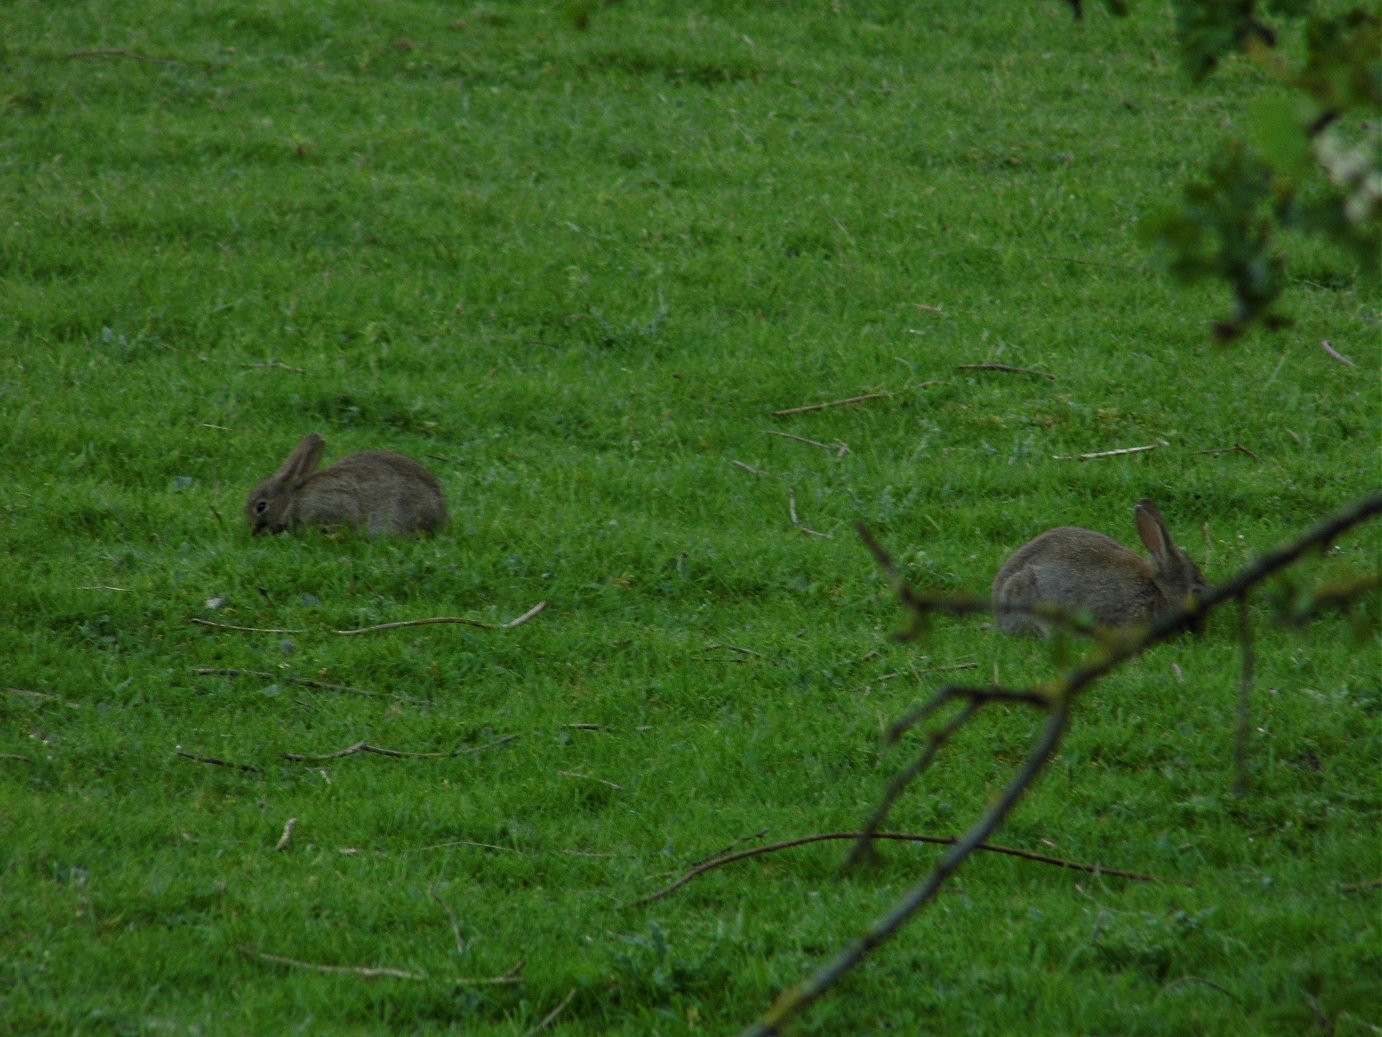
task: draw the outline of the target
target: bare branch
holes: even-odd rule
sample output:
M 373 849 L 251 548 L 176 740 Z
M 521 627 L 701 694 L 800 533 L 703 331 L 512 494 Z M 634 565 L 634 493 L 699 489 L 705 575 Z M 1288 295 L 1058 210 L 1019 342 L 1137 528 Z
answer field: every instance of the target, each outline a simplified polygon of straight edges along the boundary
M 297 817 L 290 817 L 285 824 L 284 828 L 280 837 L 274 848 L 276 852 L 283 852 L 289 847 L 299 820 Z
M 203 756 L 188 753 L 180 749 L 175 749 L 175 755 L 186 760 L 203 764 L 237 770 L 247 773 L 262 773 L 261 768 L 252 765 L 223 760 L 215 757 Z
M 1347 357 L 1337 351 L 1329 340 L 1323 340 L 1319 343 L 1324 352 L 1335 360 L 1349 367 L 1357 367 L 1357 364 Z
M 909 833 L 879 832 L 839 832 L 814 835 L 735 852 L 716 855 L 694 866 L 671 885 L 629 903 L 629 907 L 642 906 L 665 898 L 704 874 L 730 864 L 768 854 L 828 841 L 852 841 L 865 840 L 903 842 L 954 847 L 959 839 Z M 1170 884 L 1194 887 L 1191 882 L 1067 860 L 1049 855 L 988 843 L 975 846 L 976 850 L 1049 865 L 1066 870 L 1143 882 Z
M 834 453 L 838 457 L 842 457 L 852 452 L 849 447 L 841 441 L 837 441 L 833 444 L 829 444 L 792 434 L 774 430 L 765 430 L 768 435 L 795 441 Z
M 510 735 L 482 746 L 472 747 L 464 747 L 449 751 L 439 752 L 407 751 L 394 750 L 375 746 L 363 740 L 340 750 L 322 755 L 314 755 L 283 753 L 279 758 L 291 762 L 319 763 L 347 757 L 358 754 L 370 754 L 397 759 L 437 759 L 452 758 L 510 742 L 516 739 L 518 735 Z
M 550 1025 L 572 1001 L 577 993 L 577 988 L 573 987 L 568 992 L 560 1003 L 551 1011 L 536 1025 L 525 1033 L 524 1037 L 532 1037 Z
M 549 607 L 547 602 L 543 601 L 515 619 L 501 624 L 496 624 L 464 617 L 432 617 L 388 623 L 350 630 L 337 630 L 333 632 L 342 636 L 354 636 L 409 627 L 439 624 L 461 624 L 489 630 L 498 630 L 511 629 L 526 623 Z
M 195 617 L 190 620 L 192 624 L 210 628 L 238 632 L 277 634 L 301 634 L 309 632 L 307 628 L 258 628 L 219 623 L 204 619 Z
M 768 473 L 755 468 L 741 461 L 730 459 L 729 464 L 733 467 L 759 477 L 771 477 Z
M 1122 448 L 1103 451 L 1091 452 L 1074 455 L 1052 455 L 1053 460 L 1071 460 L 1084 461 L 1123 456 L 1153 451 L 1160 448 L 1161 444 L 1152 444 L 1148 445 Z
M 437 892 L 436 884 L 432 883 L 427 890 L 429 896 L 440 905 L 447 916 L 452 930 L 458 956 L 465 953 L 465 941 L 461 932 L 459 922 L 454 912 L 450 906 Z
M 783 992 L 772 1007 L 758 1021 L 743 1032 L 743 1037 L 766 1037 L 782 1033 L 782 1027 L 825 993 L 842 977 L 898 932 L 914 914 L 932 900 L 951 876 L 1003 822 L 1058 748 L 1068 727 L 1071 701 L 1063 699 L 1052 708 L 1046 724 L 1022 767 L 997 800 L 951 848 L 923 882 L 914 887 L 888 912 L 875 921 L 864 934 L 804 981 Z
M 302 970 L 328 974 L 342 974 L 368 979 L 386 978 L 414 981 L 425 981 L 437 978 L 425 973 L 389 967 L 345 966 L 314 963 L 256 950 L 240 944 L 237 949 L 245 956 Z M 475 985 L 508 984 L 520 982 L 524 962 L 520 961 L 509 971 L 500 975 L 484 977 L 462 977 L 450 978 L 445 981 L 458 985 Z
M 884 391 L 814 404 L 777 410 L 772 412 L 773 417 L 782 417 L 819 411 L 831 408 L 861 403 L 876 400 L 893 398 L 893 393 Z

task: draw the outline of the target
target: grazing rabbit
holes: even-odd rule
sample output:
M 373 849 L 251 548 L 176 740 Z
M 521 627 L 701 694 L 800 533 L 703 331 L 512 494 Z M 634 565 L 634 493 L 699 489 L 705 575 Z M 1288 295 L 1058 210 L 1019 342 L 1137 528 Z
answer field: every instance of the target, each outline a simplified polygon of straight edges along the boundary
M 1197 566 L 1173 543 L 1162 514 L 1153 502 L 1144 498 L 1136 504 L 1134 515 L 1141 542 L 1153 555 L 1149 562 L 1106 535 L 1078 527 L 1061 527 L 1046 531 L 1016 551 L 997 573 L 992 590 L 998 624 L 1005 633 L 1050 635 L 1051 622 L 1036 616 L 1004 609 L 1005 605 L 1025 606 L 1050 605 L 1069 610 L 1086 610 L 1100 623 L 1116 627 L 1150 623 L 1203 594 L 1207 583 Z
M 296 446 L 280 469 L 253 489 L 246 503 L 245 513 L 253 534 L 276 533 L 306 525 L 329 527 L 342 526 L 366 529 L 371 535 L 403 535 L 417 532 L 434 533 L 447 522 L 447 504 L 441 487 L 432 473 L 415 461 L 398 453 L 370 451 L 351 454 L 324 470 L 316 471 L 325 450 L 325 440 L 312 432 Z

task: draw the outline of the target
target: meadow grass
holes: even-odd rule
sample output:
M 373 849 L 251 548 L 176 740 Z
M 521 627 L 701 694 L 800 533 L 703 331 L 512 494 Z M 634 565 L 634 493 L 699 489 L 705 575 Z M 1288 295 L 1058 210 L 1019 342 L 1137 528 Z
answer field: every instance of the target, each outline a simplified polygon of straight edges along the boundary
M 1378 307 L 1316 242 L 1298 244 L 1290 331 L 1219 350 L 1206 333 L 1227 299 L 1167 284 L 1138 244 L 1138 222 L 1167 199 L 1270 84 L 1244 63 L 1189 91 L 1160 5 L 1075 27 L 1064 5 L 626 3 L 576 30 L 558 5 L 11 1 L 0 52 L 0 542 L 2 546 L 0 739 L 0 1029 L 16 1033 L 258 1033 L 676 1034 L 733 1032 L 860 930 L 935 862 L 934 848 L 888 846 L 881 867 L 841 876 L 844 846 L 832 843 L 728 866 L 649 906 L 629 906 L 720 849 L 858 827 L 917 745 L 884 746 L 887 725 L 947 679 L 1041 681 L 1059 665 L 1044 645 L 999 639 L 979 620 L 940 620 L 920 643 L 893 642 L 904 619 L 852 529 L 866 521 L 919 587 L 984 590 L 1005 554 L 1045 527 L 1074 522 L 1132 541 L 1132 502 L 1156 498 L 1180 541 L 1216 579 L 1379 484 Z M 1378 905 L 1382 669 L 1377 636 L 1334 614 L 1286 629 L 1258 602 L 1251 792 L 1230 793 L 1239 661 L 1232 618 L 1216 615 L 1205 638 L 1157 648 L 1086 695 L 1066 745 L 997 841 L 1194 885 L 1084 877 L 1008 858 L 976 858 L 933 906 L 799 1023 L 796 1033 L 1373 1033 L 1382 1022 L 1382 936 Z M 336 458 L 355 449 L 401 449 L 436 470 L 451 499 L 451 526 L 437 539 L 393 541 L 316 534 L 251 540 L 239 512 L 247 491 L 313 429 Z M 1021 760 L 1037 719 L 1011 709 L 982 717 L 898 807 L 891 829 L 958 834 Z M 1376 568 L 1380 536 L 1357 530 L 1273 595 Z M 550 609 L 513 631 L 430 625 L 344 638 L 332 631 L 441 614 L 503 623 L 542 600 Z M 263 955 L 326 966 L 392 968 L 415 979 L 310 971 Z M 1154 442 L 1156 452 L 1082 463 L 1057 457 Z M 874 392 L 887 397 L 779 418 L 772 411 Z M 368 754 L 304 763 L 361 741 L 420 757 Z M 457 983 L 521 964 L 521 983 Z M 957 369 L 985 361 L 1056 377 Z M 194 621 L 294 632 L 240 633 Z

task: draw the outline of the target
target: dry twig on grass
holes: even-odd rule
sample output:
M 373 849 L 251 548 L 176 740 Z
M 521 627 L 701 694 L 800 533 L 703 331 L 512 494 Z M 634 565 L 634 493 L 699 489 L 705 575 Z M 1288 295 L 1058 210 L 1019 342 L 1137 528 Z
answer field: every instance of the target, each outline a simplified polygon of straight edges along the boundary
M 310 632 L 307 628 L 258 628 L 221 623 L 194 617 L 189 621 L 193 624 L 209 628 L 237 632 L 276 634 L 301 634 Z
M 838 457 L 842 457 L 852 452 L 846 443 L 837 440 L 833 445 L 793 434 L 772 430 L 765 430 L 766 434 L 811 446 L 833 453 Z
M 276 359 L 273 359 L 263 363 L 246 363 L 241 366 L 251 369 L 268 370 L 282 370 L 301 375 L 307 375 L 306 369 L 292 366 Z
M 1113 449 L 1104 451 L 1090 452 L 1074 455 L 1052 455 L 1053 460 L 1070 460 L 1085 461 L 1123 456 L 1153 451 L 1159 448 L 1161 444 L 1153 444 L 1141 446 Z
M 826 539 L 833 539 L 833 535 L 810 528 L 803 524 L 798 517 L 795 494 L 793 490 L 789 489 L 788 493 L 789 513 L 793 526 L 804 534 Z
M 878 392 L 813 404 L 782 409 L 771 412 L 773 417 L 781 417 L 814 412 L 841 406 L 852 405 L 875 400 L 893 398 L 893 393 L 886 391 Z
M 289 847 L 296 829 L 299 819 L 296 817 L 290 817 L 285 824 L 284 828 L 280 837 L 274 848 L 276 852 L 283 852 Z
M 328 754 L 318 755 L 283 753 L 279 758 L 291 762 L 316 763 L 345 758 L 357 754 L 369 754 L 396 759 L 438 759 L 453 758 L 508 743 L 517 739 L 519 735 L 509 735 L 481 746 L 464 747 L 448 751 L 437 752 L 421 751 L 405 751 L 382 748 L 361 740 L 345 748 Z
M 1357 364 L 1347 357 L 1336 350 L 1329 340 L 1321 340 L 1320 346 L 1328 356 L 1342 364 L 1349 367 L 1357 367 Z
M 931 845 L 955 846 L 956 838 L 906 833 L 875 832 L 871 833 L 844 832 L 819 834 L 739 851 L 720 854 L 695 865 L 669 886 L 631 902 L 629 907 L 637 907 L 663 899 L 702 875 L 726 865 L 759 856 L 823 842 L 869 840 L 921 843 Z M 984 843 L 977 846 L 977 850 L 1053 866 L 1061 869 L 1142 882 L 1170 884 L 1192 887 L 1194 883 L 1093 864 L 1082 863 L 1015 848 Z
M 339 636 L 353 636 L 411 627 L 440 624 L 460 624 L 495 631 L 512 629 L 525 624 L 543 612 L 548 606 L 548 602 L 542 601 L 515 619 L 499 624 L 486 622 L 464 617 L 433 617 L 393 622 L 355 629 L 333 631 Z
M 186 760 L 207 765 L 227 768 L 255 774 L 262 773 L 262 769 L 256 766 L 229 761 L 214 757 L 195 755 L 179 749 L 175 749 L 175 755 Z
M 366 979 L 386 978 L 414 981 L 425 981 L 442 978 L 419 972 L 389 967 L 331 965 L 310 962 L 256 950 L 240 944 L 237 949 L 245 956 L 297 969 L 327 974 L 344 974 Z M 500 975 L 484 977 L 446 977 L 443 981 L 457 985 L 487 985 L 519 983 L 525 963 L 520 961 L 509 971 Z
M 560 1003 L 553 1009 L 537 1024 L 525 1033 L 524 1037 L 531 1037 L 540 1032 L 552 1023 L 570 1003 L 576 995 L 578 989 L 573 987 L 568 992 Z
M 759 477 L 771 478 L 770 474 L 755 468 L 743 462 L 732 459 L 728 462 L 731 466 L 740 470 Z

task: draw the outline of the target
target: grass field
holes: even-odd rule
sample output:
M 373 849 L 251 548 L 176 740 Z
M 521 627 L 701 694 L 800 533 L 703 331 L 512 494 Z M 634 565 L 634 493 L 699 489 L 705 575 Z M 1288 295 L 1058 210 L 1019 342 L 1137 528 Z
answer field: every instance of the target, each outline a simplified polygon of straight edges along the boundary
M 940 619 L 924 642 L 892 642 L 905 620 L 853 528 L 866 521 L 918 587 L 985 590 L 1005 555 L 1045 527 L 1076 522 L 1133 542 L 1132 503 L 1151 496 L 1213 581 L 1379 485 L 1379 306 L 1313 241 L 1293 253 L 1292 329 L 1220 350 L 1207 336 L 1226 296 L 1167 283 L 1139 243 L 1138 223 L 1171 198 L 1267 85 L 1245 64 L 1188 89 L 1161 4 L 1074 24 L 1065 4 L 626 2 L 577 30 L 559 6 L 522 3 L 7 2 L 0 50 L 0 369 L 0 747 L 0 1031 L 18 1034 L 733 1034 L 892 903 L 937 860 L 934 846 L 889 845 L 881 867 L 840 875 L 846 844 L 820 844 L 722 867 L 652 905 L 630 906 L 722 849 L 858 828 L 918 743 L 885 747 L 886 726 L 948 679 L 1036 683 L 1058 667 L 1044 645 L 998 638 L 981 619 Z M 1139 883 L 987 855 L 796 1026 L 795 1033 L 1377 1034 L 1382 1023 L 1382 696 L 1378 637 L 1341 615 L 1283 628 L 1259 600 L 1251 791 L 1231 794 L 1239 660 L 1232 615 L 1117 672 L 1084 697 L 1068 742 L 997 842 L 1173 881 Z M 428 463 L 451 497 L 450 528 L 427 541 L 312 535 L 250 539 L 240 512 L 248 490 L 314 429 L 335 458 L 358 449 L 398 449 Z M 963 831 L 1022 758 L 1037 720 L 1009 709 L 968 728 L 896 810 L 890 829 L 949 837 Z M 1376 568 L 1382 534 L 1366 526 L 1296 572 L 1296 588 Z M 344 638 L 333 631 L 440 615 L 503 623 L 545 600 L 548 610 L 514 630 L 431 624 Z M 1069 455 L 1153 444 L 1158 450 L 1079 463 Z M 777 417 L 774 411 L 857 396 L 870 400 Z M 388 750 L 314 760 L 362 742 Z M 1038 373 L 961 369 L 989 362 Z

